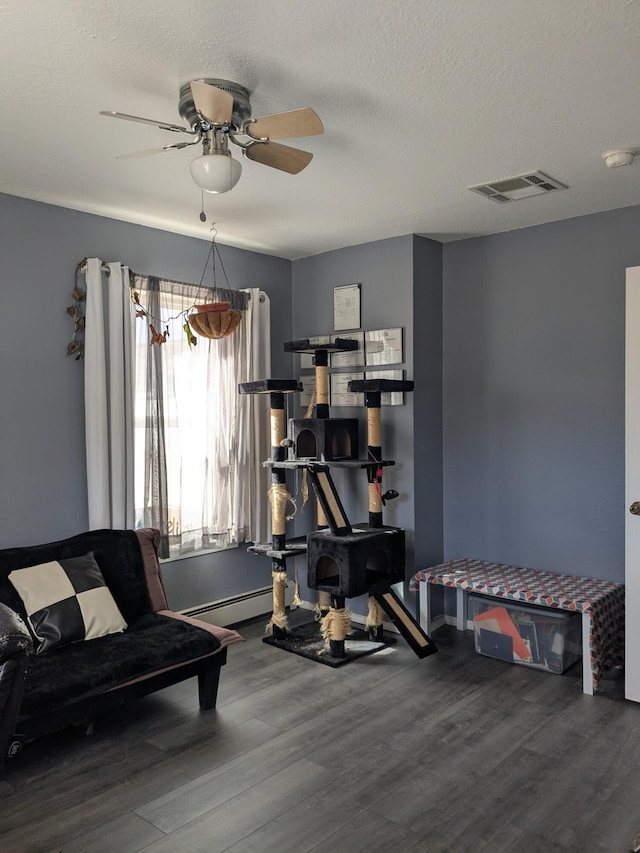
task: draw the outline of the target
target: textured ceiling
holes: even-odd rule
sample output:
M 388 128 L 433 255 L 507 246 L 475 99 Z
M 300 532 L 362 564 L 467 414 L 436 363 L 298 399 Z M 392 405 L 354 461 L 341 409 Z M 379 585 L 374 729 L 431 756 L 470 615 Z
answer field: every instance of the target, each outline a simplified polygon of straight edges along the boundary
M 631 0 L 299 0 L 0 0 L 0 72 L 1 78 L 0 191 L 208 239 L 211 220 L 216 222 L 220 241 L 293 259 L 411 231 L 444 241 L 507 230 L 640 203 L 640 157 L 629 167 L 606 169 L 601 152 L 616 146 L 640 146 L 640 2 Z M 311 166 L 295 177 L 244 159 L 242 179 L 229 194 L 205 197 L 206 225 L 199 221 L 201 194 L 189 175 L 189 160 L 199 152 L 196 147 L 133 160 L 116 160 L 114 155 L 178 141 L 176 136 L 152 127 L 101 117 L 99 110 L 113 110 L 182 124 L 177 108 L 180 85 L 201 76 L 233 80 L 249 88 L 254 116 L 312 105 L 324 121 L 325 135 L 290 142 L 315 154 Z M 468 186 L 539 169 L 569 186 L 569 191 L 498 205 L 468 191 Z

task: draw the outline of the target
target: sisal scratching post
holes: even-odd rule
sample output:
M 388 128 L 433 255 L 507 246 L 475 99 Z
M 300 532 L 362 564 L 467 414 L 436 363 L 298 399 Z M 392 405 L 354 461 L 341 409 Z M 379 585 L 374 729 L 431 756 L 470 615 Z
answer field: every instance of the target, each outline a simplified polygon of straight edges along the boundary
M 286 546 L 286 506 L 289 496 L 286 484 L 286 475 L 285 468 L 272 467 L 270 492 L 272 545 L 273 551 L 283 551 Z M 285 592 L 287 577 L 285 560 L 274 556 L 272 564 L 273 612 L 267 628 L 275 638 L 282 639 L 286 636 L 288 625 L 285 602 Z M 285 450 L 283 444 L 285 437 L 284 393 L 280 392 L 272 392 L 270 396 L 270 414 L 271 458 L 274 463 L 285 461 Z
M 368 601 L 368 614 L 365 621 L 365 628 L 369 629 L 370 635 L 372 631 L 377 632 L 382 626 L 384 616 L 384 612 L 380 605 L 374 597 L 369 596 Z
M 370 461 L 382 462 L 381 397 L 380 392 L 368 392 L 366 396 L 367 416 L 367 433 L 368 455 Z M 382 528 L 382 474 L 383 470 L 381 466 L 368 469 L 369 523 L 371 528 Z M 365 624 L 371 640 L 382 640 L 383 634 L 383 612 L 376 600 L 369 596 L 369 606 L 367 619 Z
M 269 378 L 238 384 L 240 394 L 269 395 L 270 459 L 264 464 L 271 469 L 271 481 L 269 493 L 271 539 L 267 542 L 250 544 L 246 551 L 270 558 L 272 570 L 272 615 L 266 627 L 270 636 L 263 637 L 263 642 L 283 648 L 291 642 L 287 611 L 286 590 L 288 583 L 286 560 L 306 553 L 306 544 L 287 542 L 287 522 L 296 515 L 297 506 L 287 487 L 286 480 L 287 461 L 286 434 L 287 425 L 284 400 L 285 393 L 301 393 L 303 389 L 299 380 Z M 295 572 L 295 589 L 294 602 L 300 604 L 297 571 L 297 566 Z M 288 504 L 292 507 L 291 513 L 287 513 Z
M 316 418 L 329 418 L 329 383 L 328 354 L 326 350 L 317 350 L 315 354 L 316 401 Z M 321 618 L 325 620 L 330 610 L 331 604 L 330 593 L 319 590 L 317 607 Z M 324 528 L 328 526 L 327 520 L 319 501 L 317 501 L 317 528 Z
M 316 417 L 320 419 L 329 418 L 329 384 L 328 353 L 326 350 L 319 350 L 315 352 L 316 403 Z
M 288 626 L 288 617 L 286 613 L 285 596 L 285 591 L 287 584 L 287 575 L 286 570 L 279 570 L 274 567 L 272 574 L 273 606 L 273 611 L 270 620 L 267 624 L 266 628 L 267 632 L 272 633 L 274 637 L 282 638 L 286 635 L 286 631 Z
M 381 463 L 377 468 L 372 467 L 368 469 L 369 517 L 369 527 L 380 528 L 382 525 L 382 481 L 383 471 L 382 467 L 381 424 L 381 392 L 368 392 L 366 396 L 367 416 L 367 433 L 368 455 L 369 461 Z
M 371 464 L 368 470 L 369 500 L 369 526 L 370 530 L 383 528 L 382 510 L 386 500 L 398 496 L 397 492 L 390 490 L 383 495 L 382 490 L 383 469 L 385 464 L 382 455 L 381 407 L 382 392 L 396 392 L 413 391 L 414 385 L 413 381 L 401 380 L 374 379 L 349 381 L 348 387 L 351 392 L 364 392 L 367 411 L 368 443 L 368 459 Z M 382 613 L 383 609 L 389 615 L 390 611 L 399 601 L 389 587 L 394 581 L 391 575 L 383 582 L 369 584 L 369 613 L 366 623 L 371 639 L 382 639 Z M 378 592 L 379 588 L 388 586 L 388 592 L 383 596 Z M 407 623 L 411 622 L 411 617 L 403 611 L 403 618 Z M 394 623 L 401 620 L 393 609 Z M 404 573 L 404 539 L 402 545 L 402 560 Z M 395 530 L 400 534 L 404 537 L 404 531 Z M 387 596 L 392 603 L 387 603 Z
M 326 591 L 320 590 L 318 593 L 318 598 L 316 608 L 317 617 L 321 619 L 325 617 L 329 610 L 331 605 L 330 600 L 330 593 Z
M 337 658 L 345 658 L 345 640 L 351 627 L 351 610 L 345 606 L 344 598 L 335 597 L 331 596 L 331 608 L 321 620 L 321 629 L 324 640 L 329 642 L 329 648 L 331 656 Z

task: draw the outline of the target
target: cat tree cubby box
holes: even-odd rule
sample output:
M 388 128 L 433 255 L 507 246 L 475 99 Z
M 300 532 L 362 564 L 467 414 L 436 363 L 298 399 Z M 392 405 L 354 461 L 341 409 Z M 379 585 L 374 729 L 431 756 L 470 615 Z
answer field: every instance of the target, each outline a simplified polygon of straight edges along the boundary
M 383 635 L 383 618 L 386 613 L 419 658 L 432 654 L 438 650 L 392 590 L 392 585 L 405 580 L 405 531 L 383 524 L 382 511 L 385 500 L 397 496 L 393 489 L 382 495 L 383 470 L 395 462 L 383 459 L 380 421 L 381 393 L 391 391 L 412 391 L 413 381 L 377 379 L 349 382 L 349 391 L 365 393 L 367 410 L 367 446 L 365 458 L 360 458 L 358 418 L 330 418 L 328 356 L 332 352 L 347 352 L 358 348 L 356 340 L 337 338 L 330 343 L 307 339 L 284 343 L 285 352 L 311 353 L 315 356 L 316 395 L 314 417 L 292 418 L 285 424 L 284 395 L 303 390 L 297 380 L 267 379 L 239 385 L 240 394 L 270 394 L 271 458 L 263 463 L 271 469 L 271 502 L 272 542 L 249 546 L 249 551 L 272 560 L 273 610 L 265 642 L 334 667 L 393 644 L 396 638 Z M 293 540 L 286 541 L 286 505 L 295 503 L 287 488 L 286 475 L 289 470 L 302 470 L 311 481 L 316 497 L 317 530 Z M 291 627 L 284 603 L 284 588 L 287 583 L 287 559 L 307 556 L 307 586 L 318 594 L 317 608 L 320 619 L 308 624 Z M 334 467 L 366 472 L 369 495 L 369 516 L 366 523 L 351 525 L 330 473 Z M 368 595 L 369 611 L 364 631 L 352 627 L 345 599 Z

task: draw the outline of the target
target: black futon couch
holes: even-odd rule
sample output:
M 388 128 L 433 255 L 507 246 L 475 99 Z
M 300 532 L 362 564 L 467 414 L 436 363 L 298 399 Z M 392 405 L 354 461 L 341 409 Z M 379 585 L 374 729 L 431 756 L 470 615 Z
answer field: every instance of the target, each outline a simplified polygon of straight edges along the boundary
M 221 666 L 226 663 L 226 646 L 243 639 L 237 632 L 201 622 L 168 610 L 157 554 L 159 532 L 151 529 L 132 531 L 97 530 L 45 545 L 0 550 L 0 606 L 0 639 L 0 768 L 9 748 L 16 753 L 23 742 L 74 723 L 89 723 L 98 715 L 125 702 L 190 677 L 198 676 L 200 706 L 204 711 L 215 707 Z M 15 572 L 30 566 L 43 573 L 37 595 L 54 574 L 64 572 L 80 590 L 77 599 L 89 583 L 82 574 L 89 564 L 89 575 L 97 576 L 100 595 L 107 594 L 100 586 L 101 574 L 124 623 L 115 633 L 60 643 L 60 620 L 53 619 L 57 606 L 64 622 L 76 602 L 74 593 L 59 606 L 59 601 L 28 616 L 26 606 L 10 578 L 25 577 Z

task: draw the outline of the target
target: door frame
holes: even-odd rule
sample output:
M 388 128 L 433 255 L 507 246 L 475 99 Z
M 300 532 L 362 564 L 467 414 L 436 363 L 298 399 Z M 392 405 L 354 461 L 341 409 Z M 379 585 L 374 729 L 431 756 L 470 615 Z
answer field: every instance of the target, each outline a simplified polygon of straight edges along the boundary
M 630 504 L 640 499 L 640 265 L 626 269 L 625 354 L 625 695 L 627 699 L 640 703 L 640 516 L 634 516 L 629 511 Z

